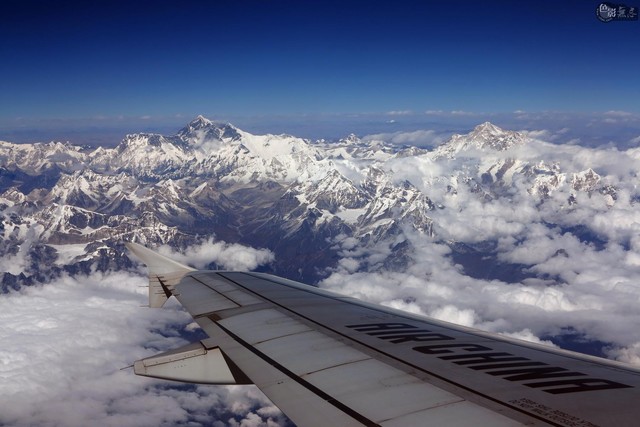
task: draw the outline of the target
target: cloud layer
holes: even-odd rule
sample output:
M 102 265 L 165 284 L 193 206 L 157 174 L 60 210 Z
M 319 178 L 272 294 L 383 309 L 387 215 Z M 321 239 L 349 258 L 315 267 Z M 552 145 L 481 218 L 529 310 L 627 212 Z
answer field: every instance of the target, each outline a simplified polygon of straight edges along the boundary
M 248 271 L 271 262 L 275 259 L 274 254 L 269 249 L 257 249 L 239 244 L 232 244 L 221 241 L 215 241 L 212 237 L 197 245 L 193 245 L 187 248 L 184 252 L 180 252 L 166 245 L 158 248 L 159 252 L 181 263 L 191 265 L 199 269 L 206 269 L 210 264 L 214 263 L 222 269 Z
M 528 136 L 535 139 L 506 153 L 492 153 L 494 161 L 505 161 L 514 156 L 521 162 L 559 164 L 567 174 L 567 183 L 551 192 L 545 200 L 529 192 L 531 182 L 517 175 L 503 192 L 485 200 L 454 171 L 468 171 L 477 179 L 487 163 L 486 152 L 470 151 L 453 159 L 436 160 L 429 155 L 390 159 L 380 166 L 396 181 L 408 180 L 440 206 L 430 213 L 434 220 L 437 238 L 430 238 L 406 225 L 396 240 L 362 243 L 344 235 L 335 236 L 332 243 L 341 249 L 342 258 L 321 286 L 377 303 L 536 342 L 548 342 L 548 337 L 572 331 L 585 340 L 604 342 L 607 356 L 640 365 L 640 223 L 637 177 L 640 172 L 640 155 L 637 148 L 624 151 L 614 147 L 595 149 L 572 145 L 555 145 L 536 139 L 562 139 L 567 131 L 531 131 Z M 119 370 L 136 360 L 186 343 L 182 337 L 194 330 L 188 315 L 172 304 L 165 310 L 140 309 L 147 299 L 142 278 L 121 272 L 72 278 L 64 277 L 50 284 L 5 295 L 0 299 L 0 402 L 12 402 L 0 411 L 0 424 L 21 426 L 148 425 L 280 425 L 286 422 L 278 410 L 253 387 L 169 386 L 164 382 L 135 377 L 132 372 Z M 213 263 L 225 269 L 250 270 L 274 260 L 271 251 L 209 240 L 180 252 L 162 246 L 161 253 L 203 269 Z M 492 242 L 492 257 L 478 262 L 487 271 L 496 265 L 519 269 L 525 279 L 510 281 L 473 276 L 452 256 L 451 241 L 472 245 Z M 576 192 L 569 183 L 572 175 L 592 167 L 604 183 L 616 189 L 615 198 L 598 191 Z M 438 136 L 433 130 L 375 135 L 393 143 L 436 143 Z M 404 243 L 410 248 L 407 265 L 390 269 L 387 262 L 399 254 L 393 248 Z M 18 271 L 26 258 L 22 253 L 0 261 L 7 271 Z M 606 117 L 623 120 L 629 116 L 617 112 Z
M 538 342 L 559 334 L 573 334 L 586 342 L 601 343 L 599 351 L 614 359 L 640 365 L 640 236 L 640 215 L 637 176 L 640 171 L 640 157 L 635 149 L 621 150 L 611 147 L 597 149 L 572 145 L 556 145 L 534 139 L 505 152 L 467 151 L 451 159 L 435 159 L 429 155 L 389 160 L 383 166 L 397 181 L 408 180 L 430 197 L 439 208 L 430 211 L 437 237 L 431 239 L 407 225 L 395 242 L 386 241 L 360 246 L 345 236 L 337 236 L 333 244 L 342 249 L 340 263 L 320 285 L 358 298 L 449 321 Z M 558 164 L 567 180 L 544 197 L 530 193 L 532 182 L 525 174 L 514 175 L 507 184 L 491 188 L 466 185 L 469 176 L 480 183 L 482 173 L 496 163 L 503 165 L 509 158 L 535 165 L 542 161 L 547 165 Z M 451 241 L 484 247 L 474 262 L 475 274 L 470 273 L 469 261 L 462 262 L 452 255 Z M 571 182 L 577 175 L 591 168 L 599 175 L 599 189 L 615 189 L 615 196 L 599 190 L 576 190 Z M 397 255 L 391 248 L 403 240 L 409 248 L 407 265 L 389 272 L 388 261 Z M 499 272 L 509 268 L 519 278 L 509 282 Z M 528 137 L 549 135 L 543 132 Z
M 192 329 L 190 316 L 174 303 L 163 309 L 140 308 L 146 301 L 145 279 L 128 273 L 97 274 L 74 278 L 64 277 L 52 283 L 4 295 L 0 299 L 0 387 L 0 425 L 23 426 L 164 426 L 186 425 L 241 426 L 262 426 L 287 425 L 282 415 L 255 386 L 216 387 L 212 386 L 188 386 L 135 376 L 131 369 L 120 370 L 137 360 L 185 344 L 180 336 Z

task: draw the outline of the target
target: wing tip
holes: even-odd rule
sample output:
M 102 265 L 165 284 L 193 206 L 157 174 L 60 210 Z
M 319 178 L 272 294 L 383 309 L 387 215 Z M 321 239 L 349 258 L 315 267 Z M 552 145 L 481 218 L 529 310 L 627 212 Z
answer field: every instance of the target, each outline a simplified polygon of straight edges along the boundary
M 170 258 L 153 251 L 140 244 L 132 242 L 125 242 L 125 245 L 130 252 L 147 266 L 148 270 L 149 286 L 149 306 L 155 308 L 162 307 L 166 301 L 171 295 L 173 289 L 186 274 L 196 270 L 193 268 L 178 262 Z

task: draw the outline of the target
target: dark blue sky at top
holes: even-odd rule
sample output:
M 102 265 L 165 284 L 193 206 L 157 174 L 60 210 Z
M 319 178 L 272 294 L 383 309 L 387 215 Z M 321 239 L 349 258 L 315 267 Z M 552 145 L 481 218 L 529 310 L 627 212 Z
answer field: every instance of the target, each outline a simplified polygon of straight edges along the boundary
M 640 90 L 637 77 L 640 63 L 640 22 L 600 23 L 595 17 L 596 1 L 380 1 L 195 1 L 54 1 L 6 0 L 0 3 L 0 138 L 45 128 L 136 127 L 183 124 L 197 114 L 228 120 L 262 117 L 261 124 L 285 124 L 290 116 L 323 123 L 323 118 L 410 111 L 412 116 L 427 111 L 486 113 L 561 111 L 567 113 L 595 113 L 613 110 L 640 113 Z

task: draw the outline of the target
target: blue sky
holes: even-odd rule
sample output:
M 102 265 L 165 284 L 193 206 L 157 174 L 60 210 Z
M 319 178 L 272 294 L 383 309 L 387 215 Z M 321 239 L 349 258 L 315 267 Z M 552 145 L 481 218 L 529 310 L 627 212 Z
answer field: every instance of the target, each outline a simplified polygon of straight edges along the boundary
M 529 2 L 495 1 L 279 1 L 60 1 L 7 0 L 0 4 L 0 50 L 4 64 L 0 69 L 0 139 L 22 140 L 66 137 L 75 141 L 92 133 L 119 134 L 128 131 L 175 129 L 198 114 L 239 124 L 256 131 L 287 132 L 316 137 L 346 132 L 348 127 L 379 132 L 383 123 L 406 123 L 406 129 L 442 122 L 443 113 L 476 114 L 475 120 L 456 121 L 452 128 L 468 127 L 483 115 L 560 112 L 575 118 L 613 111 L 632 112 L 636 123 L 640 109 L 640 88 L 637 77 L 640 66 L 640 21 L 601 23 L 595 17 L 596 1 L 543 1 Z

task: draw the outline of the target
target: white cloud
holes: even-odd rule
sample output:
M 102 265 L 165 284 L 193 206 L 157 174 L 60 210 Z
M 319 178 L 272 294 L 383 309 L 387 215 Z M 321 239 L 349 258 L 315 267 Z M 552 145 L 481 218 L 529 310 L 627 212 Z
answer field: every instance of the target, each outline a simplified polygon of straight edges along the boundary
M 552 347 L 558 347 L 550 341 L 546 340 L 542 340 L 536 336 L 528 329 L 522 329 L 524 330 L 508 333 L 503 333 L 502 335 L 518 339 L 535 343 L 542 344 Z
M 628 112 L 624 111 L 616 110 L 611 110 L 604 113 L 603 114 L 607 116 L 618 117 L 628 117 L 633 116 L 633 113 Z
M 476 315 L 473 309 L 459 309 L 458 307 L 451 305 L 446 305 L 433 310 L 430 314 L 431 317 L 453 323 L 465 326 L 471 326 L 475 325 Z
M 608 356 L 612 358 L 623 362 L 632 364 L 640 367 L 640 342 L 637 342 L 627 347 L 610 349 L 607 350 Z
M 322 282 L 321 286 L 374 302 L 536 342 L 568 330 L 575 331 L 586 339 L 612 343 L 606 354 L 620 360 L 640 364 L 640 312 L 636 309 L 640 296 L 640 213 L 637 204 L 637 175 L 640 171 L 640 157 L 634 150 L 622 151 L 615 148 L 595 149 L 572 145 L 555 145 L 540 141 L 531 141 L 506 153 L 468 152 L 464 158 L 433 160 L 428 155 L 387 161 L 383 167 L 393 171 L 396 179 L 409 181 L 444 208 L 430 211 L 436 228 L 436 240 L 408 228 L 403 229 L 403 237 L 410 245 L 408 264 L 393 271 L 381 271 L 380 266 L 384 260 L 395 256 L 388 242 L 365 245 L 350 242 L 348 251 L 343 245 L 343 265 Z M 568 176 L 568 180 L 543 201 L 527 192 L 531 184 L 525 176 L 516 175 L 508 188 L 486 200 L 464 182 L 465 173 L 481 175 L 483 168 L 509 156 L 537 164 L 542 159 L 548 166 L 556 163 Z M 471 277 L 465 274 L 464 267 L 454 263 L 447 241 L 473 243 L 496 242 L 495 257 L 487 259 L 487 268 L 518 268 L 526 278 L 517 283 Z M 616 200 L 599 192 L 576 192 L 571 186 L 571 175 L 592 167 L 601 177 L 601 183 L 616 187 Z M 569 131 L 562 128 L 551 135 L 566 135 Z M 578 203 L 570 206 L 568 200 L 573 193 Z M 454 184 L 457 192 L 447 191 L 447 187 Z M 367 262 L 375 254 L 377 265 Z
M 458 116 L 474 116 L 478 115 L 478 113 L 470 112 L 462 110 L 454 110 L 450 112 L 451 115 Z
M 536 266 L 540 272 L 561 274 L 568 284 L 549 284 L 542 281 L 526 281 L 521 284 L 510 284 L 495 280 L 476 279 L 468 276 L 447 257 L 448 246 L 428 242 L 416 235 L 414 261 L 402 272 L 369 271 L 352 273 L 344 270 L 336 271 L 322 282 L 321 286 L 352 296 L 416 313 L 427 314 L 436 318 L 536 342 L 543 336 L 557 334 L 562 329 L 572 328 L 590 338 L 613 343 L 610 355 L 626 361 L 640 361 L 640 346 L 634 346 L 640 339 L 640 316 L 635 303 L 640 297 L 640 289 L 633 285 L 640 280 L 640 270 L 636 265 L 626 266 L 620 250 L 598 251 L 583 244 L 576 244 L 582 251 L 569 251 L 569 258 L 562 257 L 558 264 L 550 265 L 548 260 Z
M 390 111 L 385 114 L 389 115 L 396 116 L 408 115 L 412 115 L 413 113 L 413 111 L 409 110 L 397 110 L 393 111 Z
M 403 131 L 388 133 L 383 133 L 367 135 L 362 138 L 365 141 L 383 141 L 400 145 L 411 145 L 421 147 L 434 147 L 444 142 L 449 135 L 441 134 L 431 130 L 417 130 L 415 131 L 403 132 Z
M 274 260 L 274 256 L 272 252 L 266 249 L 257 249 L 239 244 L 232 244 L 221 241 L 215 242 L 212 237 L 200 244 L 188 247 L 184 252 L 179 252 L 172 248 L 166 245 L 158 248 L 158 252 L 163 254 L 181 263 L 192 265 L 197 268 L 204 268 L 211 263 L 219 264 L 223 269 L 248 271 L 269 263 Z
M 566 139 L 566 135 L 570 132 L 570 128 L 566 127 L 556 130 L 552 130 L 544 129 L 523 131 L 528 137 L 544 141 L 551 142 L 557 142 Z
M 0 384 L 0 399 L 3 403 L 0 415 L 0 425 L 23 426 L 106 426 L 213 425 L 217 420 L 228 426 L 234 422 L 265 426 L 269 422 L 282 423 L 282 415 L 255 387 L 243 386 L 226 387 L 196 386 L 178 388 L 165 382 L 136 376 L 130 369 L 120 370 L 139 359 L 186 343 L 177 334 L 190 320 L 190 316 L 173 304 L 163 309 L 140 308 L 146 300 L 145 278 L 124 273 L 112 273 L 73 278 L 65 277 L 46 285 L 26 288 L 0 297 Z
M 430 212 L 437 225 L 438 240 L 431 239 L 407 227 L 402 235 L 413 248 L 408 265 L 393 271 L 380 271 L 383 262 L 394 254 L 388 241 L 362 246 L 357 239 L 343 235 L 333 239 L 343 258 L 322 286 L 370 301 L 535 342 L 571 327 L 586 337 L 612 343 L 608 356 L 640 365 L 640 314 L 636 303 L 640 300 L 640 213 L 636 200 L 640 155 L 634 150 L 596 149 L 532 141 L 521 147 L 495 156 L 516 156 L 522 161 L 558 163 L 568 174 L 592 168 L 617 189 L 617 199 L 611 207 L 599 192 L 577 194 L 578 204 L 569 206 L 566 199 L 574 192 L 568 184 L 552 193 L 544 202 L 527 194 L 527 180 L 515 181 L 506 194 L 485 202 L 460 179 L 456 194 L 447 193 L 447 186 L 457 179 L 454 170 L 476 171 L 476 163 L 490 161 L 486 152 L 469 153 L 469 158 L 438 162 L 425 156 L 391 160 L 384 165 L 399 180 L 407 179 L 444 208 Z M 146 301 L 141 279 L 123 273 L 74 279 L 65 278 L 44 287 L 29 288 L 0 298 L 0 400 L 18 403 L 0 412 L 0 425 L 154 425 L 186 423 L 214 425 L 267 425 L 279 422 L 279 411 L 251 387 L 173 389 L 117 369 L 137 359 L 181 344 L 175 329 L 194 330 L 188 316 L 171 305 L 168 310 L 148 310 L 137 307 Z M 497 241 L 497 260 L 507 265 L 522 264 L 526 273 L 539 276 L 516 283 L 470 277 L 453 261 L 447 239 L 470 243 Z M 229 269 L 252 269 L 274 260 L 270 251 L 208 240 L 179 253 L 163 248 L 162 253 L 202 268 L 213 261 Z M 432 130 L 384 134 L 386 139 L 401 143 L 434 143 L 439 135 Z M 593 235 L 590 242 L 573 229 L 578 225 Z M 11 263 L 27 263 L 23 254 L 10 259 Z M 550 136 L 567 134 L 562 128 L 554 133 L 544 130 Z M 0 260 L 6 268 L 8 259 Z
M 338 263 L 339 267 L 343 268 L 345 270 L 350 273 L 357 271 L 360 265 L 360 262 L 352 258 L 342 258 Z
M 542 130 L 534 130 L 526 131 L 526 135 L 532 138 L 538 139 L 546 141 L 549 141 L 551 136 L 551 132 L 548 130 L 544 129 Z
M 640 114 L 624 111 L 613 110 L 602 113 L 601 120 L 602 123 L 613 124 L 617 124 L 621 126 L 631 125 L 640 121 Z

